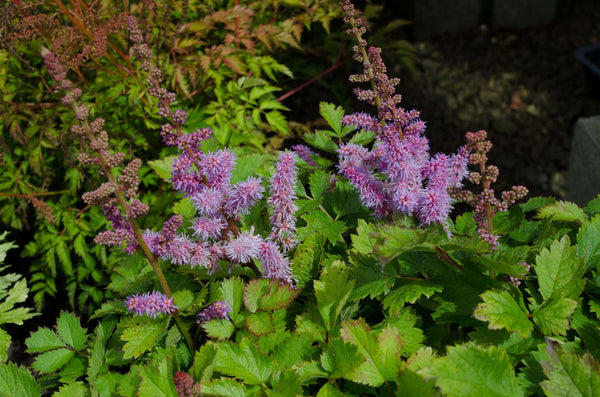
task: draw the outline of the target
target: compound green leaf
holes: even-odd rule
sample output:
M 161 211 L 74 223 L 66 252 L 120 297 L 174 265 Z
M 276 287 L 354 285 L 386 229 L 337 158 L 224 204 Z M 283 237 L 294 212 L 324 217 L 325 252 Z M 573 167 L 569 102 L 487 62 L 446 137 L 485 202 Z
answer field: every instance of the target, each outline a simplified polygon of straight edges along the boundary
M 34 397 L 39 397 L 41 393 L 41 389 L 39 385 L 32 374 L 25 368 L 20 367 L 12 362 L 7 364 L 0 364 L 0 395 L 7 396 Z
M 566 235 L 559 241 L 554 241 L 549 250 L 545 248 L 537 255 L 535 270 L 538 277 L 540 292 L 545 300 L 553 298 L 558 298 L 562 296 L 577 299 L 583 290 L 585 282 L 582 278 L 585 271 L 585 266 L 581 258 L 577 257 L 576 252 L 576 248 L 571 246 L 568 235 Z
M 341 106 L 337 106 L 331 103 L 321 102 L 319 105 L 319 111 L 321 115 L 326 120 L 328 124 L 337 135 L 340 136 L 342 129 L 341 119 L 344 115 L 344 110 Z
M 30 337 L 25 340 L 25 342 L 28 347 L 26 352 L 33 353 L 39 353 L 61 347 L 66 347 L 66 343 L 53 331 L 47 328 L 39 328 L 36 332 L 32 333 Z
M 529 320 L 526 314 L 508 291 L 504 290 L 489 290 L 481 295 L 483 302 L 477 305 L 474 311 L 474 317 L 478 319 L 489 323 L 489 329 L 505 329 L 509 331 L 516 331 L 524 337 L 527 337 L 533 329 L 533 325 Z
M 255 313 L 249 314 L 245 319 L 245 325 L 249 332 L 256 336 L 261 336 L 266 335 L 274 331 L 273 321 L 270 314 L 266 312 L 263 311 Z
M 135 326 L 130 326 L 124 329 L 120 339 L 125 342 L 123 349 L 123 358 L 125 359 L 136 358 L 145 352 L 154 348 L 158 339 L 165 330 L 166 329 L 166 325 L 164 321 L 156 321 L 146 323 L 138 324 Z
M 309 183 L 311 195 L 314 199 L 319 199 L 330 187 L 330 181 L 331 175 L 322 170 L 316 170 L 309 176 Z
M 168 180 L 171 176 L 171 166 L 176 156 L 172 155 L 159 160 L 148 161 L 148 164 L 160 178 L 164 180 Z
M 246 387 L 241 383 L 233 379 L 225 378 L 214 380 L 207 382 L 201 382 L 201 389 L 203 394 L 215 396 L 245 397 L 251 395 L 247 391 Z
M 280 285 L 276 280 L 270 280 L 269 284 L 270 288 L 267 294 L 261 297 L 260 309 L 268 311 L 275 311 L 288 307 L 300 293 L 301 289 L 292 287 L 288 285 Z
M 55 397 L 65 397 L 82 396 L 86 396 L 86 386 L 81 382 L 73 382 L 60 387 L 57 392 L 52 395 Z
M 336 261 L 328 267 L 324 269 L 319 280 L 314 281 L 314 286 L 318 309 L 327 330 L 331 331 L 336 323 L 338 318 L 352 291 L 354 284 L 354 280 L 349 280 L 348 275 L 348 270 L 342 262 Z
M 538 218 L 551 218 L 552 220 L 565 221 L 576 221 L 580 223 L 587 219 L 587 216 L 583 210 L 575 204 L 571 202 L 565 201 L 558 201 L 554 203 L 549 205 L 542 208 L 538 211 Z
M 57 321 L 57 330 L 58 334 L 67 344 L 79 351 L 83 350 L 87 338 L 86 329 L 82 328 L 79 320 L 73 313 L 62 311 Z
M 202 345 L 195 355 L 193 363 L 189 373 L 196 381 L 204 381 L 209 380 L 212 378 L 218 350 L 217 344 L 211 341 L 209 341 Z
M 240 310 L 243 302 L 244 288 L 244 281 L 240 278 L 236 276 L 228 278 L 222 281 L 220 288 L 220 290 L 224 299 L 232 310 L 231 316 L 236 315 Z
M 228 320 L 224 319 L 215 319 L 205 323 L 202 325 L 205 331 L 209 337 L 214 338 L 219 340 L 228 339 L 232 335 L 234 330 L 234 326 L 232 322 Z
M 577 306 L 577 301 L 567 298 L 556 298 L 545 302 L 532 313 L 533 321 L 542 333 L 543 335 L 548 336 L 565 335 L 570 326 L 570 318 Z
M 329 215 L 322 211 L 318 210 L 314 210 L 301 217 L 306 221 L 307 225 L 304 227 L 298 229 L 298 238 L 301 240 L 315 232 L 320 233 L 326 237 L 331 243 L 335 243 L 341 239 L 341 234 L 348 228 L 344 222 L 331 219 Z
M 270 280 L 262 278 L 260 279 L 253 279 L 248 282 L 244 288 L 243 299 L 246 309 L 252 313 L 255 313 L 259 309 L 260 305 L 260 301 L 263 296 L 270 290 Z
M 264 383 L 272 376 L 274 369 L 272 359 L 267 356 L 258 350 L 249 339 L 245 338 L 238 344 L 224 342 L 220 343 L 215 366 L 216 370 L 225 374 L 242 379 L 245 382 L 252 385 Z
M 356 346 L 339 338 L 331 338 L 327 347 L 320 358 L 321 367 L 330 373 L 330 378 L 334 378 L 349 377 L 356 368 L 363 363 L 364 359 L 363 355 L 360 354 Z
M 35 361 L 31 367 L 41 373 L 51 373 L 63 367 L 72 359 L 75 354 L 73 350 L 65 348 L 61 348 L 49 351 L 42 354 L 36 357 Z
M 586 268 L 596 268 L 600 263 L 600 214 L 598 214 L 588 221 L 589 220 L 584 221 L 577 236 L 577 253 L 578 257 L 583 258 Z
M 432 364 L 418 371 L 422 375 L 436 378 L 436 384 L 442 391 L 443 395 L 450 396 L 473 396 L 500 397 L 509 396 L 514 397 L 523 396 L 523 392 L 519 387 L 512 365 L 505 350 L 494 346 L 484 347 L 471 344 L 448 347 L 446 356 L 435 359 Z

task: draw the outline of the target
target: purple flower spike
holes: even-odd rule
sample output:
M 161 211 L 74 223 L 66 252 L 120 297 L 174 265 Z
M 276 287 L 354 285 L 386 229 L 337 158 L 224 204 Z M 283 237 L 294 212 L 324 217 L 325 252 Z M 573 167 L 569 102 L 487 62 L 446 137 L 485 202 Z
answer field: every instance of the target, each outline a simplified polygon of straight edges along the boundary
M 213 216 L 219 213 L 221 206 L 223 202 L 224 198 L 223 192 L 214 188 L 206 188 L 196 193 L 192 197 L 192 201 L 197 211 L 202 215 L 209 216 Z
M 135 295 L 131 296 L 126 300 L 125 304 L 130 312 L 134 312 L 138 315 L 145 315 L 154 318 L 161 314 L 172 314 L 177 310 L 177 306 L 173 305 L 172 298 L 167 297 L 165 294 L 155 291 L 151 293 L 145 293 L 141 295 Z
M 291 152 L 283 152 L 279 154 L 279 161 L 276 167 L 276 171 L 271 179 L 270 196 L 267 201 L 272 210 L 270 218 L 272 226 L 271 238 L 279 242 L 292 241 L 295 234 L 296 229 L 294 213 L 298 209 L 294 201 L 296 197 L 294 190 L 297 179 L 296 155 Z
M 211 304 L 203 310 L 197 315 L 197 323 L 202 324 L 215 319 L 229 319 L 228 312 L 229 314 L 232 310 L 229 306 L 226 301 L 218 301 Z
M 288 259 L 283 256 L 275 243 L 268 241 L 266 241 L 260 244 L 259 252 L 258 256 L 262 263 L 263 271 L 263 277 L 271 279 L 279 280 L 287 284 L 293 284 L 293 278 Z

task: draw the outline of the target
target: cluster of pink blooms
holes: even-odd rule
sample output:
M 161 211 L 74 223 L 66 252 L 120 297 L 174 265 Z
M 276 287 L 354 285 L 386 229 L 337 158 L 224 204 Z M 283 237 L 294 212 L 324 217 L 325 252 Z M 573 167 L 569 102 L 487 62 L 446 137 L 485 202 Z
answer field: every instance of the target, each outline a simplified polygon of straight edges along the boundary
M 211 304 L 203 310 L 197 315 L 197 323 L 202 324 L 215 319 L 229 319 L 228 314 L 232 311 L 227 302 L 223 301 L 218 301 Z
M 154 318 L 162 314 L 171 315 L 177 310 L 177 306 L 174 305 L 172 301 L 172 297 L 168 297 L 164 294 L 156 291 L 150 293 L 138 294 L 130 297 L 126 300 L 125 304 L 130 312 L 134 312 L 138 315 L 145 315 Z
M 445 225 L 450 211 L 452 200 L 448 192 L 449 188 L 458 188 L 467 173 L 468 149 L 462 146 L 455 155 L 438 154 L 430 156 L 428 139 L 424 136 L 425 124 L 419 117 L 419 112 L 415 110 L 407 111 L 398 105 L 401 99 L 395 92 L 395 86 L 399 83 L 399 79 L 389 79 L 379 48 L 369 47 L 362 37 L 366 30 L 359 19 L 355 17 L 353 5 L 347 0 L 340 1 L 345 13 L 345 22 L 351 25 L 348 34 L 358 37 L 358 44 L 354 48 L 354 59 L 362 63 L 364 73 L 351 76 L 350 81 L 358 83 L 372 83 L 373 89 L 356 88 L 355 93 L 358 99 L 376 107 L 378 111 L 377 117 L 364 113 L 356 113 L 342 117 L 342 123 L 373 132 L 376 136 L 376 141 L 372 149 L 353 144 L 340 145 L 338 170 L 358 191 L 362 204 L 374 211 L 374 215 L 379 218 L 389 218 L 396 212 L 417 216 L 423 224 L 440 223 Z
M 151 53 L 144 42 L 135 18 L 129 18 L 128 25 L 131 40 L 135 43 L 132 50 L 142 63 L 142 68 L 150 74 L 147 80 L 150 94 L 158 98 L 159 115 L 170 121 L 162 125 L 161 132 L 164 144 L 178 147 L 180 153 L 172 163 L 171 182 L 175 190 L 191 200 L 198 215 L 192 221 L 188 234 L 177 231 L 183 226 L 183 217 L 176 215 L 166 222 L 160 232 L 146 231 L 143 239 L 154 255 L 178 265 L 200 266 L 212 273 L 220 269 L 219 261 L 228 261 L 230 266 L 250 264 L 257 260 L 262 263 L 262 275 L 289 284 L 293 282 L 289 261 L 283 253 L 296 245 L 295 234 L 296 227 L 294 214 L 296 210 L 294 188 L 297 181 L 296 155 L 291 152 L 280 153 L 275 173 L 271 179 L 268 199 L 272 232 L 265 238 L 255 233 L 253 229 L 240 231 L 242 217 L 262 198 L 265 191 L 261 178 L 250 176 L 245 181 L 231 183 L 232 173 L 236 165 L 236 157 L 232 151 L 224 149 L 206 153 L 201 150 L 202 142 L 211 137 L 212 131 L 206 128 L 186 133 L 183 128 L 187 118 L 186 111 L 170 108 L 176 97 L 161 86 L 161 72 L 152 64 Z

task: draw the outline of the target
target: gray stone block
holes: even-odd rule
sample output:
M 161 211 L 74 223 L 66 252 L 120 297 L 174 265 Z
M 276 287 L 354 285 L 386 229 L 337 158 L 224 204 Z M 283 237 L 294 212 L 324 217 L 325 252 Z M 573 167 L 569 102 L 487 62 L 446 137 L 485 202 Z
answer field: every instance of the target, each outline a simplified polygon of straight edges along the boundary
M 600 116 L 578 119 L 574 128 L 574 134 L 572 140 L 568 174 L 566 188 L 566 199 L 574 202 L 581 206 L 585 205 L 589 201 L 597 196 L 600 191 Z
M 491 24 L 493 28 L 520 29 L 532 27 L 542 27 L 551 23 L 555 16 L 558 0 L 494 0 L 492 10 L 492 19 Z
M 480 25 L 481 4 L 481 0 L 413 0 L 412 5 L 412 12 L 413 32 L 416 40 L 420 40 L 446 33 L 465 31 L 475 29 Z

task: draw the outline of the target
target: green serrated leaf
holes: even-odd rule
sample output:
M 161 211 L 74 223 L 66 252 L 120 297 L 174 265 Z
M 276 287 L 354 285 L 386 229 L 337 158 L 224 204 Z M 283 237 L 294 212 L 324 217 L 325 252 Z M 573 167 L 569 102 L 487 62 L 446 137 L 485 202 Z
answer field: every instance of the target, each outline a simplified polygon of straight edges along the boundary
M 157 365 L 147 365 L 136 367 L 138 376 L 141 377 L 140 385 L 136 396 L 143 397 L 178 397 L 178 395 L 172 376 L 168 358 L 160 361 Z
M 317 131 L 312 134 L 306 134 L 303 139 L 309 144 L 318 149 L 331 153 L 336 153 L 339 148 L 339 146 L 333 141 L 331 137 L 327 135 L 322 131 Z
M 341 392 L 334 387 L 331 383 L 325 383 L 321 388 L 317 394 L 316 397 L 343 397 L 346 395 Z
M 362 219 L 358 219 L 358 225 L 356 229 L 357 234 L 351 236 L 353 248 L 362 254 L 367 255 L 373 253 L 377 240 L 374 236 L 374 233 L 378 230 L 377 225 L 372 223 L 368 223 Z
M 596 268 L 600 265 L 600 214 L 596 214 L 591 220 L 584 221 L 577 236 L 577 255 L 584 260 L 584 263 L 587 269 Z
M 331 175 L 323 170 L 316 170 L 309 176 L 309 183 L 311 195 L 314 199 L 319 199 L 330 187 L 330 181 Z
M 239 344 L 235 344 L 228 342 L 222 342 L 219 347 L 215 369 L 220 372 L 239 378 L 251 385 L 255 385 L 263 383 L 270 379 L 274 371 L 274 367 L 271 359 L 258 350 L 249 339 L 245 338 Z
M 565 335 L 570 326 L 570 318 L 577 306 L 577 301 L 567 298 L 557 298 L 545 302 L 540 307 L 536 308 L 532 314 L 533 321 L 539 329 L 543 335 L 548 336 Z
M 529 320 L 526 314 L 508 291 L 504 290 L 489 290 L 480 295 L 484 302 L 476 306 L 473 316 L 481 321 L 485 321 L 489 323 L 489 329 L 505 329 L 509 331 L 516 331 L 524 337 L 527 337 L 533 329 L 533 325 Z
M 278 131 L 282 133 L 288 133 L 290 130 L 285 117 L 283 114 L 276 110 L 272 110 L 272 111 L 265 113 L 266 119 L 269 125 L 273 127 Z
M 280 283 L 275 280 L 269 280 L 269 291 L 261 297 L 260 309 L 267 311 L 274 311 L 289 307 L 296 297 L 300 294 L 301 290 L 299 288 L 295 288 L 289 285 L 280 285 Z
M 196 214 L 196 210 L 190 197 L 179 200 L 173 206 L 173 211 L 174 213 L 182 216 L 186 219 L 192 219 Z
M 7 361 L 8 357 L 8 350 L 12 341 L 11 335 L 7 333 L 4 329 L 0 328 L 0 362 L 4 362 Z
M 66 347 L 66 343 L 53 331 L 47 328 L 39 328 L 36 332 L 32 333 L 30 337 L 25 340 L 25 342 L 28 347 L 26 352 L 33 353 L 41 353 L 50 350 L 62 347 Z
M 73 313 L 62 311 L 57 321 L 57 331 L 60 338 L 66 342 L 70 346 L 79 351 L 82 351 L 87 340 L 86 329 L 82 328 L 79 320 Z
M 319 112 L 323 118 L 327 121 L 328 124 L 337 135 L 341 137 L 342 127 L 341 123 L 341 119 L 344 115 L 344 111 L 341 106 L 337 106 L 331 103 L 321 102 L 319 105 Z
M 343 232 L 347 230 L 347 226 L 344 222 L 331 219 L 329 215 L 322 211 L 318 210 L 314 210 L 301 217 L 306 221 L 307 226 L 298 229 L 298 237 L 301 241 L 306 237 L 316 232 L 324 235 L 330 242 L 334 243 L 340 240 Z
M 252 313 L 254 313 L 259 309 L 261 297 L 267 293 L 270 289 L 270 283 L 268 279 L 253 279 L 248 282 L 244 289 L 244 293 L 243 298 L 246 309 Z
M 301 395 L 302 389 L 302 384 L 299 379 L 299 377 L 295 371 L 291 369 L 286 369 L 286 370 L 277 372 L 271 381 L 272 391 L 267 392 L 269 397 L 281 397 L 296 396 Z
M 523 392 L 518 385 L 512 365 L 505 350 L 494 346 L 484 347 L 471 344 L 448 347 L 446 356 L 434 359 L 432 364 L 418 371 L 422 375 L 436 378 L 436 383 L 444 395 L 453 396 L 495 396 L 500 397 L 509 396 L 513 397 L 523 396 Z
M 400 286 L 400 287 L 393 291 L 385 297 L 382 303 L 385 309 L 386 308 L 398 309 L 403 307 L 406 302 L 410 303 L 414 303 L 422 296 L 429 298 L 438 292 L 442 291 L 444 287 L 431 282 L 425 281 L 423 282 L 416 282 Z
M 55 397 L 61 397 L 86 396 L 87 387 L 81 382 L 74 382 L 60 387 L 57 392 L 52 395 Z
M 245 319 L 245 325 L 249 332 L 256 336 L 266 335 L 274 331 L 273 321 L 270 314 L 266 312 L 260 312 L 249 314 Z
M 363 363 L 364 359 L 363 355 L 360 354 L 357 347 L 350 343 L 346 342 L 340 338 L 333 338 L 335 339 L 330 339 L 327 347 L 321 356 L 320 361 L 322 368 L 329 372 L 331 378 L 338 378 L 345 377 L 349 380 L 352 373 Z
M 216 319 L 207 322 L 202 325 L 203 328 L 209 337 L 221 340 L 230 338 L 234 330 L 234 326 L 232 322 L 228 320 L 222 319 Z
M 20 367 L 14 363 L 9 363 L 7 364 L 0 364 L 0 395 L 5 396 L 34 397 L 39 397 L 41 394 L 41 387 L 36 381 L 33 375 L 25 368 Z
M 41 373 L 51 373 L 63 367 L 74 357 L 75 353 L 74 351 L 66 348 L 61 348 L 49 351 L 42 354 L 36 357 L 35 361 L 31 367 Z
M 550 397 L 567 396 L 572 396 L 591 397 L 600 396 L 600 364 L 592 357 L 590 353 L 586 353 L 581 357 L 577 356 L 573 351 L 568 348 L 561 348 L 556 341 L 547 340 L 547 350 L 549 360 L 541 362 L 545 375 L 549 378 L 540 384 L 546 395 Z
M 554 203 L 541 208 L 538 212 L 537 217 L 540 218 L 551 218 L 552 220 L 565 221 L 575 221 L 580 223 L 587 219 L 587 216 L 583 210 L 575 204 L 571 202 L 565 201 L 558 201 Z
M 123 358 L 125 359 L 136 358 L 145 352 L 154 348 L 159 337 L 166 329 L 166 320 L 157 320 L 152 322 L 138 324 L 135 326 L 131 326 L 124 329 L 121 336 L 121 340 L 125 342 L 123 349 Z
M 88 381 L 91 383 L 95 383 L 99 374 L 103 372 L 107 369 L 105 357 L 106 349 L 106 340 L 103 327 L 100 325 L 96 327 L 94 340 L 91 349 L 88 362 L 88 368 L 87 372 L 88 376 Z
M 354 280 L 349 280 L 348 274 L 348 270 L 344 263 L 340 261 L 336 261 L 328 267 L 324 269 L 319 280 L 314 281 L 315 294 L 317 301 L 317 305 L 325 326 L 328 331 L 332 331 L 352 291 L 354 284 Z
M 358 145 L 365 146 L 371 143 L 375 137 L 375 134 L 370 131 L 362 130 L 353 135 L 349 142 L 350 143 Z
M 250 395 L 247 390 L 245 386 L 239 382 L 233 379 L 227 378 L 223 378 L 219 379 L 205 382 L 202 382 L 201 387 L 202 393 L 207 395 L 218 396 L 245 397 Z
M 221 282 L 220 291 L 224 300 L 228 303 L 229 307 L 232 309 L 231 316 L 236 315 L 240 310 L 243 302 L 244 290 L 244 282 L 241 278 L 237 277 L 231 277 L 226 279 Z
M 173 162 L 177 156 L 173 155 L 172 156 L 168 156 L 162 159 L 150 161 L 148 161 L 148 164 L 157 175 L 163 180 L 167 180 L 171 178 L 171 167 Z
M 585 282 L 582 278 L 585 271 L 585 266 L 581 258 L 577 257 L 576 252 L 576 248 L 571 246 L 568 235 L 564 235 L 560 241 L 554 241 L 549 250 L 545 248 L 540 252 L 536 258 L 535 270 L 538 277 L 540 292 L 545 300 L 556 298 L 563 296 L 575 299 L 579 297 L 584 288 Z
M 212 341 L 208 341 L 203 345 L 200 348 L 195 354 L 193 364 L 189 371 L 190 375 L 197 381 L 204 381 L 209 380 L 212 378 L 218 350 L 218 345 Z

